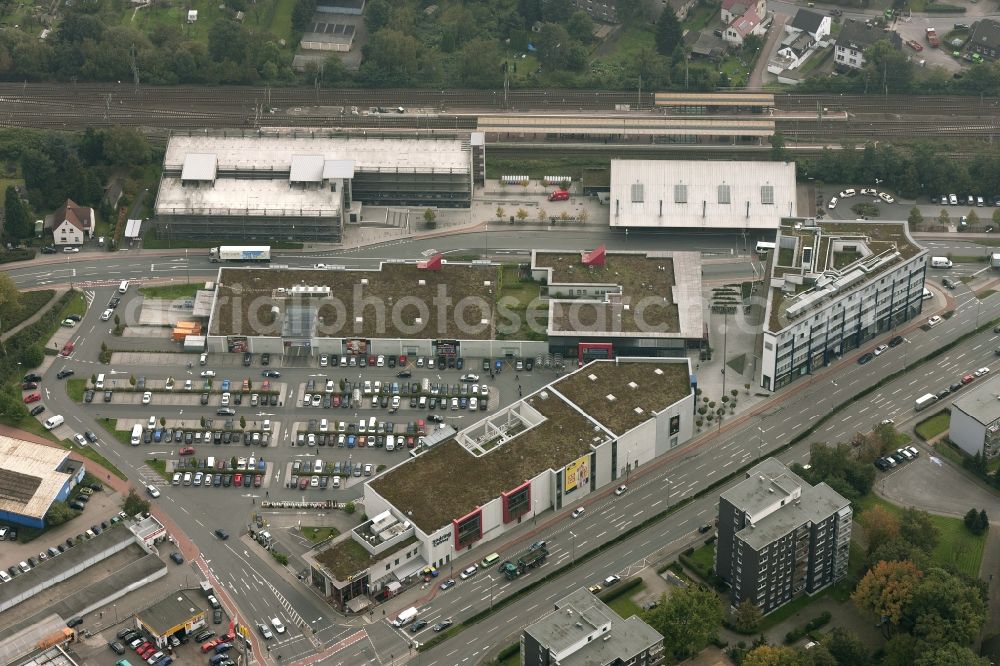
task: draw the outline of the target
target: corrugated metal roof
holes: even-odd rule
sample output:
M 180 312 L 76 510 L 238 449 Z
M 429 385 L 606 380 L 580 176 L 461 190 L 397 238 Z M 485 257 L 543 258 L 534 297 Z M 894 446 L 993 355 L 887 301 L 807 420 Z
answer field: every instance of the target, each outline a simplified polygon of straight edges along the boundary
M 0 510 L 42 519 L 70 476 L 56 470 L 69 454 L 66 450 L 0 435 Z M 26 483 L 9 483 L 13 478 Z

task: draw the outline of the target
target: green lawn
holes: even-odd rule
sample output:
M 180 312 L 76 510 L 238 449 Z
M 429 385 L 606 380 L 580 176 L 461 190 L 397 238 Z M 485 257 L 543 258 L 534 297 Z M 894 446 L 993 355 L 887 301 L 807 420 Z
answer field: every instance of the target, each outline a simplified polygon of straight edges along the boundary
M 705 28 L 713 19 L 718 21 L 718 6 L 714 4 L 697 4 L 689 13 L 687 19 L 682 25 L 684 32 L 701 30 Z
M 641 616 L 642 610 L 632 599 L 632 595 L 641 591 L 644 587 L 644 585 L 636 588 L 608 602 L 607 605 L 618 614 L 621 618 L 626 619 L 634 615 Z
M 943 410 L 920 422 L 915 428 L 916 434 L 926 441 L 935 437 L 943 433 L 949 429 L 950 425 L 950 412 L 947 410 Z
M 158 473 L 164 480 L 169 482 L 171 479 L 166 470 L 166 461 L 161 459 L 151 459 L 145 461 L 145 464 Z
M 131 446 L 131 432 L 116 429 L 114 420 L 105 417 L 98 419 L 98 421 L 110 435 L 123 444 Z
M 175 284 L 156 286 L 142 287 L 139 291 L 142 295 L 152 298 L 169 299 L 192 298 L 196 295 L 197 291 L 205 287 L 205 283 L 195 283 L 193 284 Z
M 714 560 L 715 548 L 714 543 L 711 544 L 707 544 L 695 550 L 689 557 L 689 562 L 693 569 L 705 580 L 710 580 L 714 566 Z
M 301 527 L 301 535 L 314 544 L 319 543 L 329 538 L 338 536 L 341 533 L 336 528 L 330 527 Z
M 0 423 L 15 428 L 37 435 L 50 440 L 54 442 L 58 442 L 55 436 L 49 431 L 45 429 L 42 425 L 35 417 L 27 416 L 21 419 L 13 419 L 3 414 L 0 418 Z
M 498 662 L 500 666 L 521 666 L 521 660 L 519 651 L 514 653 L 502 661 Z
M 69 398 L 78 403 L 83 401 L 88 378 L 71 378 L 66 381 L 66 391 Z
M 82 316 L 86 314 L 86 302 L 84 294 L 80 291 L 75 291 L 72 297 L 67 302 L 60 314 L 59 320 L 61 321 L 70 315 L 74 314 Z
M 978 577 L 987 535 L 974 535 L 966 529 L 962 519 L 931 514 L 931 519 L 939 533 L 939 543 L 931 554 L 933 561 L 942 564 L 952 562 L 960 570 L 971 576 Z M 901 515 L 903 508 L 878 497 L 872 493 L 858 501 L 858 513 L 877 505 L 897 516 Z

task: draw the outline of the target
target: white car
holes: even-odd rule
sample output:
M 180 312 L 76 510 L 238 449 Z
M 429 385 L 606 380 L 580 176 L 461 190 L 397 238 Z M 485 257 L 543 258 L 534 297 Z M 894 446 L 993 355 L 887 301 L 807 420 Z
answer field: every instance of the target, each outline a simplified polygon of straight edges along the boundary
M 143 405 L 150 404 L 152 396 L 152 392 L 147 391 L 143 393 L 142 399 L 141 401 Z
M 230 406 L 231 394 L 226 392 L 221 395 L 221 406 Z
M 840 192 L 839 196 L 842 198 L 852 197 L 856 195 L 856 190 L 850 188 Z
M 302 405 L 306 407 L 311 406 L 312 400 L 312 394 L 308 393 L 306 393 L 305 395 L 304 393 Z
M 285 633 L 285 627 L 279 618 L 277 616 L 271 620 L 271 623 L 274 628 L 277 634 L 281 634 Z
M 836 208 L 838 202 L 838 198 L 836 197 L 832 197 L 829 201 L 826 208 L 831 210 Z
M 191 379 L 187 379 L 186 381 L 185 379 L 185 384 L 184 389 L 187 391 L 192 391 L 193 389 L 193 383 Z
M 478 571 L 478 566 L 474 565 L 467 568 L 461 572 L 460 577 L 463 581 L 475 575 Z
M 200 373 L 200 377 L 206 378 L 216 377 L 216 372 L 213 370 L 205 370 Z
M 264 624 L 260 623 L 262 624 L 258 624 L 258 629 L 262 636 L 265 640 L 269 640 L 273 638 L 273 635 L 269 628 Z
M 76 322 L 75 320 L 66 318 L 61 323 L 61 325 L 65 327 L 71 327 L 75 326 Z
M 159 490 L 153 485 L 151 484 L 146 486 L 146 490 L 149 495 L 153 498 L 159 498 L 160 494 Z
M 862 195 L 877 195 L 878 191 L 874 188 L 862 188 L 860 191 Z
M 884 344 L 877 346 L 873 351 L 873 355 L 877 356 L 884 352 L 888 349 L 888 345 Z
M 321 406 L 323 397 L 322 394 L 316 394 L 312 395 L 311 406 L 316 407 Z
M 983 367 L 978 369 L 974 372 L 974 376 L 979 377 L 987 374 L 990 372 L 990 368 L 986 367 Z
M 584 514 L 585 511 L 585 507 L 578 507 L 572 512 L 571 517 L 575 519 L 579 517 Z
M 620 496 L 624 494 L 627 490 L 627 486 L 623 484 L 618 487 L 614 492 L 616 496 Z
M 109 308 L 104 311 L 101 316 L 101 321 L 106 321 L 110 320 L 113 315 L 114 310 Z
M 385 365 L 385 357 L 384 355 L 380 355 L 377 357 L 377 361 L 376 366 L 379 367 L 384 367 Z
M 940 323 L 943 317 L 935 315 L 928 319 L 928 326 L 933 327 Z
M 891 204 L 895 202 L 895 200 L 890 194 L 883 192 L 878 194 L 879 198 L 886 202 Z
M 880 422 L 880 425 L 890 425 L 894 424 L 894 420 L 890 418 L 889 419 L 885 419 Z
M 81 250 L 77 247 L 75 247 L 67 246 L 68 247 L 64 247 L 63 253 L 77 253 Z
M 79 434 L 74 434 L 74 440 L 77 445 L 81 447 L 87 447 L 87 442 L 83 435 Z

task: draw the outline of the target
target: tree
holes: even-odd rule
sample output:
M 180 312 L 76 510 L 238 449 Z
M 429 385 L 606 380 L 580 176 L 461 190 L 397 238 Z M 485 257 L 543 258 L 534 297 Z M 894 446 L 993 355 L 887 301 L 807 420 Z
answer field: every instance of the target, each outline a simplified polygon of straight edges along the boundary
M 436 213 L 432 208 L 427 208 L 423 214 L 424 221 L 428 228 L 434 228 L 436 225 Z
M 952 642 L 939 645 L 927 646 L 927 649 L 920 650 L 919 655 L 912 663 L 913 666 L 987 666 L 992 663 L 989 659 L 979 656 L 967 647 Z
M 759 624 L 763 616 L 760 607 L 748 600 L 743 600 L 738 606 L 734 618 L 734 623 L 738 631 L 742 633 L 747 634 L 754 632 Z
M 496 41 L 479 37 L 471 40 L 462 48 L 460 58 L 458 62 L 458 76 L 463 85 L 476 88 L 490 88 L 502 85 L 504 77 L 502 67 L 507 64 L 503 62 L 503 56 Z
M 16 421 L 28 415 L 28 411 L 21 397 L 20 392 L 15 392 L 14 385 L 0 387 L 0 415 L 4 416 Z
M 763 645 L 753 649 L 744 656 L 742 662 L 742 666 L 799 666 L 800 662 L 799 655 L 791 648 L 782 646 L 780 647 L 775 647 L 768 645 Z
M 929 552 L 933 551 L 939 540 L 939 532 L 928 512 L 910 507 L 903 510 L 899 520 L 900 535 L 904 540 Z
M 353 514 L 356 509 L 356 504 L 352 501 L 350 501 L 345 504 L 344 509 L 345 513 L 349 515 Z
M 566 27 L 571 37 L 583 43 L 587 43 L 593 40 L 594 25 L 592 20 L 586 12 L 577 10 L 572 14 L 566 23 Z
M 524 208 L 519 208 L 516 212 L 515 216 L 518 221 L 523 222 L 528 217 L 528 213 Z
M 950 217 L 946 209 L 942 209 L 938 217 L 938 221 L 940 225 L 946 226 L 950 225 Z
M 245 429 L 246 427 L 246 420 L 245 416 L 241 416 L 240 419 L 240 425 L 241 429 Z
M 134 488 L 130 488 L 129 492 L 121 504 L 123 510 L 129 517 L 148 512 L 150 506 L 149 502 L 137 494 Z
M 918 207 L 913 205 L 909 214 L 908 221 L 910 229 L 915 230 L 923 223 L 924 219 Z
M 16 188 L 11 185 L 6 188 L 5 195 L 5 214 L 3 230 L 5 235 L 10 239 L 19 240 L 30 238 L 33 234 L 34 229 L 27 208 L 21 200 Z
M 537 215 L 537 218 L 540 223 L 544 223 L 548 221 L 548 214 L 543 208 L 539 208 Z
M 992 220 L 994 224 L 1000 226 L 1000 208 L 999 208 L 995 210 L 994 211 L 992 215 Z
M 904 604 L 901 626 L 917 637 L 934 644 L 952 643 L 969 644 L 978 636 L 986 618 L 987 608 L 982 588 L 940 568 L 930 569 L 927 574 L 915 587 Z
M 966 527 L 968 529 L 974 534 L 981 534 L 984 528 L 980 528 L 980 512 L 973 508 L 971 508 L 965 515 L 963 520 Z
M 678 45 L 682 45 L 682 28 L 675 12 L 668 4 L 663 9 L 656 25 L 655 42 L 657 51 L 660 55 L 667 56 L 671 56 Z
M 714 638 L 723 618 L 723 610 L 718 598 L 710 589 L 699 586 L 694 586 L 675 591 L 668 599 L 664 594 L 659 606 L 647 613 L 647 622 L 663 635 L 665 649 L 679 660 L 698 653 Z
M 77 512 L 69 507 L 65 502 L 54 502 L 44 516 L 45 526 L 52 527 L 60 525 L 77 516 Z
M 912 636 L 905 634 L 897 634 L 890 639 L 883 648 L 883 654 L 881 666 L 913 666 L 914 661 L 917 653 L 917 643 Z
M 839 666 L 867 666 L 870 662 L 870 656 L 868 648 L 856 635 L 841 627 L 835 627 L 824 643 Z
M 787 152 L 785 148 L 785 142 L 783 133 L 779 131 L 775 131 L 769 138 L 770 143 L 772 148 L 771 153 L 772 160 L 777 161 L 785 161 L 787 158 Z
M 858 607 L 879 621 L 884 618 L 893 625 L 898 625 L 903 618 L 904 608 L 908 603 L 915 588 L 923 576 L 914 563 L 907 561 L 898 562 L 879 562 L 864 575 L 851 598 Z
M 900 524 L 898 519 L 881 505 L 877 505 L 862 513 L 860 522 L 864 527 L 868 543 L 869 552 L 877 548 L 880 544 L 900 536 Z
M 495 211 L 495 215 L 497 220 L 503 220 L 506 216 L 506 212 L 504 208 L 498 206 Z
M 570 17 L 574 10 L 572 0 L 544 0 L 542 4 L 542 15 L 544 20 L 554 22 L 566 22 Z
M 309 27 L 316 9 L 317 4 L 316 0 L 296 0 L 292 15 L 292 27 L 295 32 L 302 33 L 306 31 Z M 379 12 L 378 8 L 367 11 L 366 20 L 370 21 L 373 12 Z M 371 29 L 371 22 L 368 27 Z
M 0 313 L 10 313 L 16 310 L 20 307 L 20 292 L 10 276 L 10 275 L 4 272 L 0 272 Z
M 133 129 L 121 127 L 112 127 L 104 131 L 103 146 L 103 156 L 108 163 L 114 166 L 133 166 L 146 164 L 150 159 L 152 150 L 147 140 L 141 133 Z
M 228 19 L 214 21 L 209 29 L 208 42 L 208 50 L 211 58 L 217 62 L 228 60 L 234 63 L 245 63 L 248 59 L 250 38 L 240 23 Z
M 392 12 L 392 5 L 390 0 L 371 0 L 366 3 L 364 10 L 365 22 L 369 33 L 372 34 L 385 27 L 389 24 Z M 310 13 L 307 20 L 311 20 L 312 14 Z M 308 22 L 304 25 L 308 26 Z
M 977 524 L 978 532 L 981 533 L 985 531 L 989 528 L 989 522 L 987 514 L 985 509 L 981 509 L 978 516 Z
M 970 228 L 974 227 L 980 223 L 980 219 L 978 215 L 975 210 L 970 210 L 968 215 L 966 221 Z
M 19 361 L 24 369 L 31 369 L 36 368 L 41 365 L 44 359 L 44 352 L 40 344 L 33 344 L 20 352 Z

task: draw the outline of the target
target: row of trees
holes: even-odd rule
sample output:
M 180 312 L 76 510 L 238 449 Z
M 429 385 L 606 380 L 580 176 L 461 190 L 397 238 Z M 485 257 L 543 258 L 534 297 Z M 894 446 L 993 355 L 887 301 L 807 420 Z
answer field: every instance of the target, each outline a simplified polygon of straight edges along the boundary
M 967 161 L 959 161 L 940 154 L 947 148 L 938 143 L 920 141 L 904 146 L 897 146 L 887 142 L 869 143 L 860 151 L 854 150 L 855 146 L 846 143 L 843 150 L 825 150 L 816 158 L 804 158 L 796 160 L 799 178 L 827 183 L 849 183 L 873 187 L 876 179 L 882 180 L 884 188 L 909 198 L 922 194 L 935 196 L 956 192 L 989 195 L 1000 193 L 1000 155 L 995 151 L 983 150 Z M 773 144 L 783 147 L 783 138 L 778 134 Z M 779 157 L 784 148 L 779 148 L 775 153 Z

